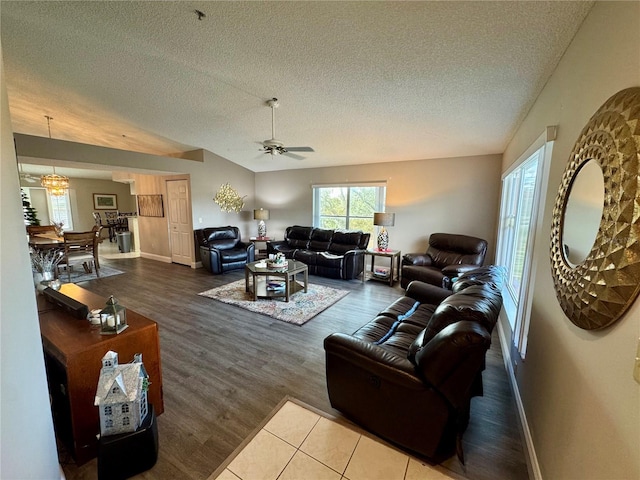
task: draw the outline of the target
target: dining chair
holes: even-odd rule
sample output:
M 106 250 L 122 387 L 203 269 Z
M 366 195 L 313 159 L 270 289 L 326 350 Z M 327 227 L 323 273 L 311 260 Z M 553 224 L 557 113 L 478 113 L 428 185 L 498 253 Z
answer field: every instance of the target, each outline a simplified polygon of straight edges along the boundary
M 100 230 L 95 227 L 91 231 L 85 232 L 64 232 L 64 254 L 62 259 L 58 265 L 58 276 L 63 265 L 67 271 L 68 281 L 71 282 L 71 272 L 73 265 L 82 264 L 86 273 L 92 272 L 92 265 L 98 278 L 100 268 L 98 256 L 98 246 L 99 240 L 98 235 Z

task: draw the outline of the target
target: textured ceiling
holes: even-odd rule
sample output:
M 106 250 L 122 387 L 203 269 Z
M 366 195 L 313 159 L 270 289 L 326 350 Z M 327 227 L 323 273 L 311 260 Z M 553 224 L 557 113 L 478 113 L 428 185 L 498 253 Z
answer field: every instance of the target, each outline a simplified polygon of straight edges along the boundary
M 0 2 L 2 48 L 13 130 L 22 133 L 48 137 L 45 115 L 50 115 L 52 138 L 165 155 L 203 148 L 254 171 L 260 171 L 501 153 L 543 87 L 591 7 L 592 2 L 551 1 L 481 2 L 232 2 L 181 1 L 121 2 L 91 1 L 65 2 Z M 264 102 L 276 96 L 282 105 L 276 110 L 276 137 L 289 146 L 310 146 L 316 149 L 302 160 L 259 153 L 260 142 L 271 137 L 271 111 Z M 199 21 L 195 9 L 207 14 Z

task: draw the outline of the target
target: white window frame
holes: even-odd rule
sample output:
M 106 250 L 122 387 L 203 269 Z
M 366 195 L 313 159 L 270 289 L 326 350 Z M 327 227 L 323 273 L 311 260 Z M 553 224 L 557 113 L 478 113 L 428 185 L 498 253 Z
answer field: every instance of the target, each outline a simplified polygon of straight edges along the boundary
M 556 127 L 548 127 L 544 133 L 526 150 L 502 176 L 503 187 L 502 187 L 497 249 L 496 256 L 496 263 L 500 265 L 506 265 L 505 257 L 509 251 L 502 236 L 506 230 L 505 219 L 503 214 L 505 198 L 505 181 L 508 176 L 525 165 L 534 155 L 538 155 L 538 166 L 535 190 L 530 221 L 528 237 L 521 284 L 518 292 L 513 292 L 506 284 L 503 290 L 504 310 L 512 330 L 512 342 L 524 361 L 528 344 L 528 335 L 533 297 L 532 293 L 536 275 L 536 264 L 533 260 L 533 254 L 537 238 L 542 238 L 540 234 L 543 227 L 543 216 L 551 159 L 553 144 L 555 139 Z
M 377 203 L 374 212 L 385 212 L 386 194 L 386 182 L 361 182 L 359 183 L 325 184 L 312 185 L 313 195 L 313 226 L 319 226 L 321 219 L 319 204 L 320 198 L 320 193 L 321 189 L 330 188 L 347 188 L 347 210 L 349 206 L 350 188 L 373 187 L 380 188 L 376 200 Z M 350 218 L 368 218 L 370 217 L 354 216 L 349 215 L 348 209 L 345 216 L 346 220 L 345 224 L 347 229 L 349 229 L 349 222 Z M 373 232 L 373 211 L 371 217 L 371 232 Z

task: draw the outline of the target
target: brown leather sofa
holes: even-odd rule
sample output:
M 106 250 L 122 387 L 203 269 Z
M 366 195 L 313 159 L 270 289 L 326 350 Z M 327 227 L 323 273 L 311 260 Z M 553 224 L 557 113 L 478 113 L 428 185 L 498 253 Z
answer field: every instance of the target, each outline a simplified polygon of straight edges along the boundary
M 364 270 L 364 256 L 371 234 L 360 231 L 354 231 L 323 229 L 298 225 L 288 227 L 285 232 L 285 239 L 281 241 L 267 241 L 267 254 L 283 253 L 287 257 L 307 264 L 309 274 L 348 280 L 358 278 Z
M 223 227 L 214 227 L 194 230 L 196 246 L 199 253 L 202 264 L 205 269 L 214 274 L 220 274 L 232 270 L 243 268 L 246 264 L 255 260 L 255 245 L 251 243 L 242 242 L 240 232 L 237 226 L 225 226 Z
M 483 267 L 461 275 L 450 290 L 415 281 L 408 286 L 406 293 L 353 334 L 334 333 L 325 339 L 327 387 L 331 405 L 369 431 L 417 455 L 439 462 L 451 456 L 457 449 L 462 461 L 461 439 L 468 422 L 471 398 L 483 393 L 481 373 L 485 366 L 485 354 L 491 343 L 491 334 L 502 305 L 501 287 L 503 274 L 500 267 Z
M 404 289 L 412 281 L 417 280 L 445 288 L 451 288 L 452 279 L 459 276 L 463 272 L 475 269 L 483 264 L 487 249 L 487 242 L 480 238 L 459 234 L 435 233 L 430 236 L 428 250 L 424 253 L 408 253 L 403 256 L 401 267 L 401 285 Z

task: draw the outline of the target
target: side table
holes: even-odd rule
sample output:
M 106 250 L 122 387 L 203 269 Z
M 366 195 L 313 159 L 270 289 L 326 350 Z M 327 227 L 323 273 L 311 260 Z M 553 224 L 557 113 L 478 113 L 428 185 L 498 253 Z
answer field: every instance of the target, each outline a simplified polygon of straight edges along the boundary
M 266 243 L 272 239 L 269 237 L 250 237 L 250 241 L 255 244 L 256 248 L 255 249 L 255 260 L 266 259 L 267 257 Z M 258 248 L 258 243 L 264 243 L 264 249 L 262 250 Z
M 365 265 L 367 255 L 371 257 L 371 268 L 369 274 L 363 271 L 362 281 L 364 282 L 367 275 L 370 279 L 388 283 L 391 287 L 395 282 L 400 280 L 400 273 L 401 251 L 397 250 L 386 250 L 372 249 L 365 252 Z M 390 259 L 390 267 L 382 273 L 376 272 L 375 265 L 375 261 L 376 257 L 386 257 Z

